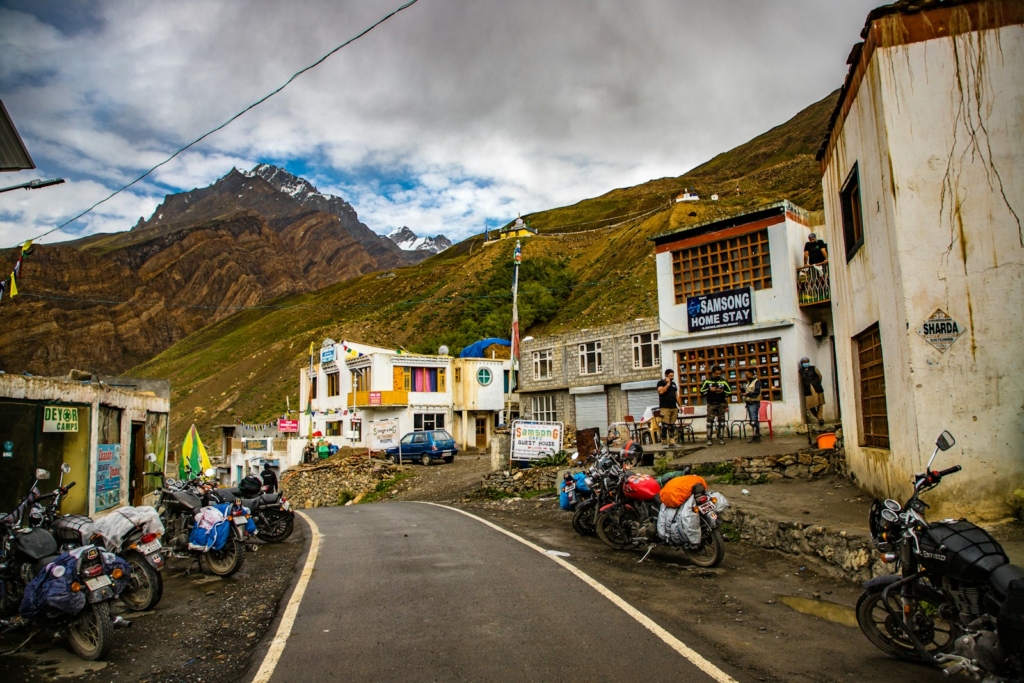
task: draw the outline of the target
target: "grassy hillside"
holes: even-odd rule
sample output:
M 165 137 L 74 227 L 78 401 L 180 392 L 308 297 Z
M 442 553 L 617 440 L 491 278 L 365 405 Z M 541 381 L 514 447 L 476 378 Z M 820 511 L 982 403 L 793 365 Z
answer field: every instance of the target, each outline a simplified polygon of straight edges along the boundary
M 238 420 L 264 422 L 284 413 L 287 396 L 293 409 L 298 408 L 298 369 L 306 362 L 309 346 L 327 337 L 356 340 L 379 345 L 411 347 L 455 339 L 467 316 L 487 318 L 490 301 L 494 308 L 507 304 L 508 286 L 497 287 L 499 269 L 503 271 L 512 258 L 513 241 L 487 244 L 475 236 L 418 265 L 395 270 L 393 279 L 371 274 L 309 294 L 292 296 L 237 314 L 193 334 L 131 372 L 137 375 L 172 379 L 172 437 L 179 442 L 189 424 L 196 423 L 205 435 L 212 435 L 212 425 Z M 634 187 L 614 190 L 600 197 L 528 216 L 540 234 L 523 241 L 524 259 L 546 257 L 564 271 L 546 291 L 557 301 L 524 334 L 539 334 L 657 315 L 654 252 L 648 238 L 664 231 L 725 216 L 785 198 L 812 211 L 821 209 L 820 173 L 814 155 L 837 97 L 834 93 L 796 115 L 793 119 L 677 178 L 662 178 Z M 700 202 L 675 204 L 671 200 L 683 187 L 694 187 L 703 198 Z M 717 203 L 707 200 L 712 192 L 721 195 Z

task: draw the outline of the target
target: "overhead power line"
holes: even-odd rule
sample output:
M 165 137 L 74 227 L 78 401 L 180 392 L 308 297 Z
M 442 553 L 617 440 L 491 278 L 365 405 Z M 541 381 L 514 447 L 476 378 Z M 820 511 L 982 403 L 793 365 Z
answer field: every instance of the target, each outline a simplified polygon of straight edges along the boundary
M 385 22 L 399 13 L 415 4 L 419 0 L 409 0 L 402 5 L 381 18 L 356 35 L 337 46 L 306 67 L 296 72 L 283 84 L 235 114 L 221 124 L 201 135 L 191 142 L 182 147 L 135 179 L 110 194 L 75 216 L 54 228 L 38 235 L 31 239 L 34 241 L 53 233 L 78 220 L 96 208 L 144 179 L 161 167 L 214 133 L 221 130 L 249 111 L 266 101 L 283 90 L 300 76 L 318 66 L 340 50 L 366 35 Z

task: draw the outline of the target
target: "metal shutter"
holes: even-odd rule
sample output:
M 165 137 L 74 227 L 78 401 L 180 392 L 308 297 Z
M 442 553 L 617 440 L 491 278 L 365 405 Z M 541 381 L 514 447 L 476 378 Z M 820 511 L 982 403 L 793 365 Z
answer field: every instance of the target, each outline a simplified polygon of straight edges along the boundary
M 658 407 L 660 397 L 656 389 L 643 389 L 641 390 L 632 390 L 627 392 L 627 402 L 628 414 L 634 417 L 637 421 L 641 420 L 645 412 L 648 407 Z
M 576 418 L 576 429 L 583 429 L 595 427 L 599 428 L 602 437 L 607 433 L 607 397 L 605 393 L 597 393 L 595 394 L 583 394 L 575 396 Z

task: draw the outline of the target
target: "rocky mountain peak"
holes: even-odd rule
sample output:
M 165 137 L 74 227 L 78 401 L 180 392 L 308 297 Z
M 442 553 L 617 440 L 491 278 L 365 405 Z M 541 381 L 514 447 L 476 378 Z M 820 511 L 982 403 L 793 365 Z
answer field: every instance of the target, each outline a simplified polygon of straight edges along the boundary
M 323 195 L 307 180 L 294 175 L 285 170 L 270 164 L 259 164 L 249 172 L 242 172 L 249 177 L 261 177 L 281 192 L 287 194 L 301 203 L 306 203 L 313 197 L 329 199 L 336 198 L 329 195 Z
M 418 237 L 407 225 L 391 233 L 386 237 L 404 251 L 412 251 L 425 252 L 433 254 L 439 253 L 452 246 L 452 242 L 444 235 Z

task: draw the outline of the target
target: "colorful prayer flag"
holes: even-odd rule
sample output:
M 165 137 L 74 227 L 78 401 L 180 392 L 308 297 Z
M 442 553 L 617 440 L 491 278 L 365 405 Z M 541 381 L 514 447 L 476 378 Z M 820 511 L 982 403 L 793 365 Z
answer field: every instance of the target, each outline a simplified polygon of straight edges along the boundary
M 16 277 L 13 271 L 10 278 L 10 297 L 12 298 L 18 295 L 18 291 L 16 283 Z
M 207 469 L 212 468 L 207 452 L 200 438 L 194 423 L 186 436 L 182 448 L 182 453 L 179 463 L 179 479 L 184 480 L 197 478 L 203 475 Z

